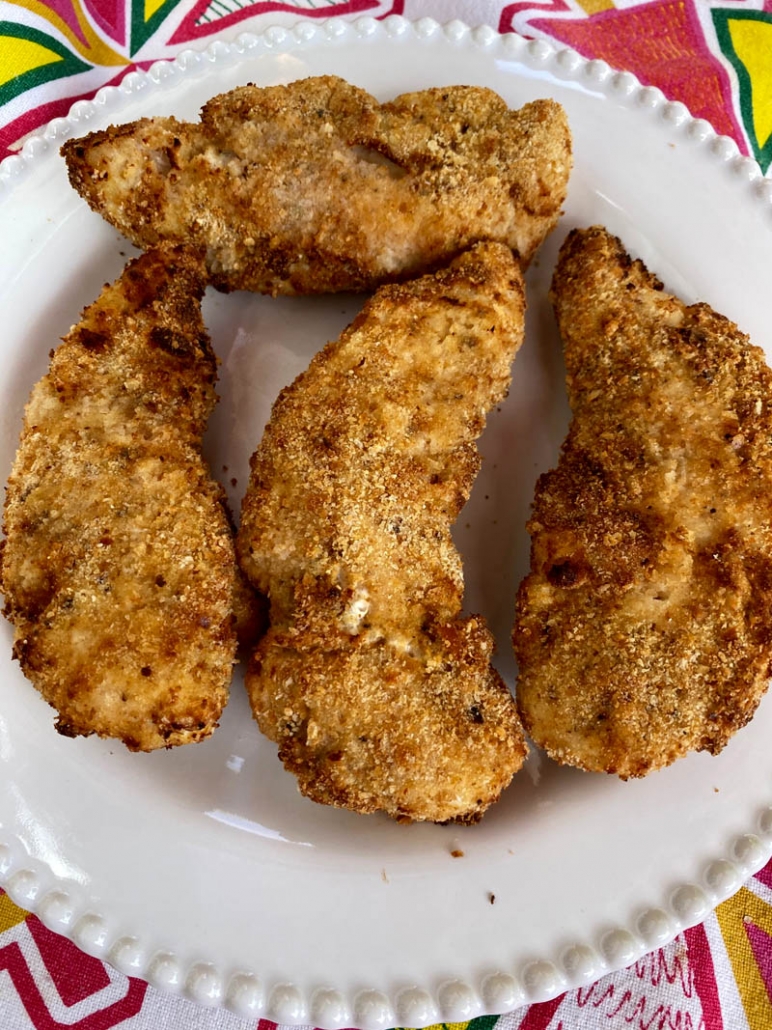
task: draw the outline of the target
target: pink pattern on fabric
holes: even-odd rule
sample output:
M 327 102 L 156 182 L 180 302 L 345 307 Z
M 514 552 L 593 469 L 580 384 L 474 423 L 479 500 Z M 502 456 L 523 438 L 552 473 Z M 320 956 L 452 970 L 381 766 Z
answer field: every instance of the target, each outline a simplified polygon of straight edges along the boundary
M 505 6 L 500 15 L 498 31 L 502 33 L 516 31 L 514 23 L 515 16 L 522 11 L 540 11 L 551 14 L 573 12 L 572 8 L 562 0 L 547 0 L 541 3 L 530 3 L 525 0 L 520 1 Z
M 376 20 L 383 20 L 392 15 L 403 15 L 405 7 L 406 0 L 393 0 L 392 8 L 388 11 L 376 16 Z
M 56 13 L 67 25 L 80 40 L 85 43 L 86 39 L 79 24 L 73 5 L 72 0 L 47 0 L 46 6 Z
M 669 957 L 667 952 L 662 948 L 640 959 L 631 967 L 640 981 L 647 980 L 652 986 L 657 987 L 664 981 L 669 984 L 673 984 L 680 980 L 680 986 L 684 996 L 691 997 L 694 992 L 694 986 L 692 972 L 689 965 L 688 956 L 677 953 Z
M 122 47 L 126 45 L 126 20 L 125 3 L 114 0 L 86 0 L 86 4 L 94 20 L 106 34 Z
M 35 916 L 31 914 L 25 923 L 38 948 L 43 961 L 65 1006 L 70 1007 L 108 986 L 111 982 L 102 962 L 82 952 L 69 940 L 52 932 Z
M 693 116 L 707 119 L 717 132 L 734 138 L 743 154 L 749 153 L 745 137 L 733 110 L 731 83 L 724 67 L 708 48 L 692 0 L 655 0 L 622 9 L 605 10 L 594 16 L 575 19 L 534 19 L 529 22 L 531 27 L 572 47 L 587 57 L 604 59 L 613 67 L 633 72 L 644 84 L 659 87 L 668 98 L 677 98 L 687 105 Z
M 755 878 L 772 890 L 772 862 L 770 862 L 761 870 L 755 874 Z M 770 0 L 770 7 L 772 7 L 772 0 Z
M 609 1020 L 622 1020 L 637 1030 L 699 1030 L 700 1025 L 693 1022 L 691 1015 L 662 1002 L 656 1003 L 656 997 L 652 1002 L 653 1009 L 649 1010 L 649 999 L 645 994 L 634 999 L 632 989 L 626 988 L 617 992 L 617 984 L 603 980 L 585 989 L 580 989 L 577 993 L 577 1007 L 583 1008 L 590 1004 L 597 1009 L 605 1004 L 604 1016 Z
M 326 18 L 350 14 L 366 14 L 381 6 L 380 0 L 344 0 L 331 6 L 316 8 L 300 8 L 294 3 L 281 0 L 259 0 L 239 10 L 227 14 L 213 22 L 197 24 L 199 20 L 211 5 L 212 0 L 197 0 L 191 11 L 183 19 L 169 41 L 170 45 L 188 42 L 217 33 L 244 20 L 271 13 L 287 13 L 312 18 Z M 401 13 L 404 6 L 404 0 L 398 0 L 384 16 L 393 13 Z
M 704 925 L 702 924 L 688 929 L 684 932 L 688 953 L 688 957 L 694 981 L 694 986 L 701 1003 L 706 1030 L 724 1030 L 724 1026 L 713 959 Z
M 772 939 L 768 934 L 750 921 L 744 925 L 745 931 L 749 941 L 754 958 L 757 964 L 769 998 L 772 1004 Z
M 51 1014 L 28 966 L 18 943 L 14 942 L 0 949 L 0 971 L 7 972 L 35 1030 L 110 1030 L 141 1011 L 148 985 L 136 979 L 129 979 L 127 991 L 123 998 L 75 1022 L 63 1023 L 55 1019 Z
M 523 1020 L 519 1025 L 517 1030 L 547 1030 L 555 1014 L 566 996 L 565 993 L 547 1002 L 533 1004 L 529 1008 Z
M 77 100 L 93 98 L 95 90 L 91 90 L 82 93 L 63 97 L 37 107 L 25 113 L 5 126 L 0 127 L 0 161 L 12 154 L 11 146 L 28 135 L 46 125 L 53 119 L 67 115 L 71 107 Z M 125 75 L 138 68 L 145 70 L 153 64 L 151 59 L 123 67 L 113 78 L 101 84 L 103 86 L 117 86 Z

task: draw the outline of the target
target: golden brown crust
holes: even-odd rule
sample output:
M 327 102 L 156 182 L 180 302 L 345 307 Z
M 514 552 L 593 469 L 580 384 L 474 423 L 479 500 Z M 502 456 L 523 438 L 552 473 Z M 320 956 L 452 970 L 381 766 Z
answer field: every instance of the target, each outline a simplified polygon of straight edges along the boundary
M 539 479 L 531 522 L 532 568 L 519 590 L 514 642 L 520 669 L 518 700 L 522 719 L 535 741 L 561 762 L 633 778 L 670 763 L 692 749 L 716 752 L 751 718 L 767 686 L 772 655 L 772 540 L 767 499 L 772 489 L 772 375 L 761 352 L 731 322 L 704 304 L 687 305 L 667 294 L 639 261 L 632 262 L 617 239 L 598 227 L 571 233 L 562 248 L 553 283 L 553 299 L 564 344 L 573 420 L 557 468 Z
M 2 578 L 6 615 L 15 625 L 14 652 L 27 676 L 59 714 L 57 728 L 66 735 L 94 734 L 119 738 L 134 751 L 198 741 L 213 731 L 227 697 L 236 643 L 232 607 L 237 567 L 222 489 L 213 481 L 200 454 L 201 437 L 215 402 L 216 360 L 201 320 L 200 301 L 205 285 L 202 263 L 178 252 L 150 253 L 129 264 L 118 282 L 106 288 L 52 355 L 50 370 L 32 391 L 5 500 Z
M 507 394 L 511 361 L 522 339 L 524 306 L 522 278 L 510 251 L 501 244 L 480 244 L 441 272 L 404 285 L 382 287 L 338 341 L 328 344 L 278 400 L 253 461 L 237 544 L 242 566 L 254 584 L 271 598 L 271 627 L 257 649 L 246 680 L 260 729 L 277 742 L 283 763 L 298 776 L 301 792 L 318 801 L 366 812 L 382 809 L 398 819 L 474 821 L 495 800 L 524 760 L 526 750 L 512 696 L 490 664 L 492 637 L 479 618 L 461 618 L 462 570 L 449 530 L 470 491 L 480 461 L 474 444 L 490 408 Z
M 563 108 L 552 100 L 538 100 L 512 112 L 498 95 L 484 88 L 459 86 L 408 94 L 381 106 L 367 93 L 330 75 L 267 88 L 245 86 L 214 98 L 203 107 L 200 123 L 184 123 L 172 118 L 145 119 L 68 141 L 62 148 L 72 185 L 89 204 L 141 248 L 166 240 L 205 250 L 211 281 L 220 289 L 299 294 L 372 289 L 384 282 L 402 280 L 441 266 L 477 240 L 492 239 L 507 243 L 526 263 L 559 216 L 571 165 L 571 140 Z

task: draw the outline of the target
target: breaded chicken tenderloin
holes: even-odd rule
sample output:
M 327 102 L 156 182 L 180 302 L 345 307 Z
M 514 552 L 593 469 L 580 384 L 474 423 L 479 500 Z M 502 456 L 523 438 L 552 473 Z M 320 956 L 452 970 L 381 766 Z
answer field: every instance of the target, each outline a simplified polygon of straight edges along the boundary
M 298 379 L 280 394 L 253 461 L 236 547 L 248 578 L 270 597 L 270 629 L 257 648 L 246 678 L 253 710 L 262 731 L 279 745 L 280 760 L 297 776 L 301 792 L 314 800 L 364 813 L 382 810 L 400 820 L 475 821 L 500 794 L 524 760 L 526 749 L 513 697 L 491 665 L 492 637 L 479 616 L 461 617 L 463 570 L 449 530 L 468 496 L 480 462 L 475 444 L 489 409 L 507 395 L 511 363 L 523 336 L 524 295 L 520 271 L 508 247 L 482 243 L 437 274 L 404 285 L 383 287 L 338 340 L 327 345 Z
M 408 94 L 382 106 L 366 92 L 335 77 L 323 76 L 265 88 L 246 86 L 213 98 L 203 107 L 200 123 L 186 123 L 173 118 L 149 118 L 68 141 L 62 148 L 72 185 L 91 207 L 143 249 L 167 241 L 204 250 L 212 283 L 222 290 L 244 289 L 275 294 L 305 294 L 349 290 L 362 291 L 438 268 L 475 241 L 489 239 L 506 242 L 526 263 L 558 219 L 571 166 L 571 140 L 563 108 L 553 100 L 537 100 L 514 112 L 491 90 L 460 85 Z
M 33 388 L 5 499 L 2 574 L 5 614 L 15 625 L 14 653 L 27 676 L 58 713 L 57 730 L 66 735 L 94 734 L 121 739 L 132 751 L 196 742 L 212 733 L 227 698 L 236 646 L 234 619 L 235 555 L 223 492 L 211 477 L 201 455 L 201 438 L 215 401 L 216 361 L 201 319 L 200 302 L 206 283 L 201 265 L 178 252 L 150 253 L 130 263 L 119 280 L 104 290 L 52 354 L 49 373 Z M 238 590 L 239 608 L 251 607 L 242 589 Z
M 534 741 L 560 762 L 628 777 L 642 776 L 696 749 L 719 753 L 735 731 L 749 721 L 767 687 L 772 656 L 772 524 L 768 515 L 772 493 L 772 374 L 761 351 L 731 322 L 703 303 L 688 306 L 667 293 L 639 261 L 631 261 L 618 239 L 598 227 L 571 233 L 562 247 L 551 290 L 564 346 L 573 418 L 557 468 L 539 479 L 531 521 L 532 567 L 518 594 L 514 644 L 519 665 L 518 700 L 523 722 Z

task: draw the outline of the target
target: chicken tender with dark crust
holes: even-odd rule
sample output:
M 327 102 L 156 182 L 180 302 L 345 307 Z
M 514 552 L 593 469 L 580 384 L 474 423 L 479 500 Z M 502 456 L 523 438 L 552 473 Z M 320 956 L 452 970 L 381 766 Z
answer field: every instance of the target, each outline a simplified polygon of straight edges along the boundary
M 130 263 L 117 283 L 107 286 L 52 355 L 49 373 L 35 386 L 25 412 L 24 429 L 6 493 L 2 569 L 5 614 L 15 625 L 14 652 L 28 678 L 59 713 L 57 727 L 65 735 L 97 734 L 120 739 L 132 750 L 147 750 L 201 740 L 213 731 L 227 698 L 236 644 L 233 600 L 237 573 L 232 535 L 221 487 L 213 481 L 201 455 L 201 438 L 215 401 L 216 360 L 201 319 L 200 302 L 206 284 L 202 264 L 177 251 L 149 253 Z M 239 587 L 245 620 L 250 605 Z
M 514 644 L 520 668 L 517 703 L 532 740 L 560 762 L 628 777 L 642 776 L 694 750 L 720 751 L 735 732 L 750 720 L 767 686 L 772 656 L 772 527 L 768 513 L 772 486 L 772 375 L 762 354 L 734 324 L 703 303 L 688 306 L 667 293 L 639 261 L 631 261 L 617 239 L 598 227 L 571 233 L 562 247 L 551 290 L 564 346 L 573 419 L 556 469 L 539 478 L 530 526 L 533 565 L 518 594 Z
M 526 263 L 559 216 L 571 166 L 571 140 L 563 108 L 553 100 L 537 100 L 514 112 L 494 92 L 481 87 L 458 86 L 407 94 L 381 106 L 370 94 L 335 77 L 325 76 L 267 88 L 245 86 L 213 98 L 203 108 L 199 124 L 169 118 L 149 118 L 68 141 L 62 148 L 73 188 L 98 212 L 142 249 L 167 241 L 205 250 L 211 280 L 219 289 L 294 294 L 373 289 L 384 282 L 402 280 L 439 267 L 479 239 L 505 241 Z
M 281 761 L 298 777 L 301 792 L 316 801 L 365 813 L 381 810 L 401 820 L 475 821 L 497 797 L 523 762 L 526 749 L 513 697 L 489 662 L 494 641 L 480 617 L 461 618 L 463 570 L 449 530 L 470 492 L 480 461 L 475 445 L 489 410 L 507 394 L 512 360 L 522 340 L 524 308 L 522 277 L 510 250 L 501 244 L 480 244 L 441 272 L 404 285 L 382 287 L 338 341 L 328 344 L 294 383 L 280 394 L 254 458 L 237 543 L 241 565 L 253 583 L 270 597 L 270 629 L 257 648 L 246 677 L 253 710 L 262 731 L 278 743 Z

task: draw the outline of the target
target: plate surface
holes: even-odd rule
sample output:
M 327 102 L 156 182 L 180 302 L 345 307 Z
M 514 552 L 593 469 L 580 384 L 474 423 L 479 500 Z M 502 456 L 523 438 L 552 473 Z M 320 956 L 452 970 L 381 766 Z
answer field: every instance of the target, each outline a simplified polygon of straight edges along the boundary
M 239 674 L 220 729 L 205 744 L 138 756 L 108 741 L 59 738 L 51 713 L 10 659 L 11 628 L 0 626 L 0 880 L 14 899 L 88 951 L 156 985 L 249 1015 L 324 1026 L 419 1026 L 516 1008 L 617 969 L 704 917 L 772 853 L 772 699 L 717 758 L 696 754 L 637 783 L 563 769 L 534 753 L 502 799 L 476 827 L 407 826 L 317 806 L 301 797 L 251 719 Z M 574 134 L 576 164 L 563 219 L 530 270 L 527 342 L 516 361 L 511 396 L 492 417 L 480 445 L 485 465 L 454 533 L 466 563 L 468 609 L 485 614 L 498 638 L 497 664 L 511 685 L 515 671 L 508 640 L 517 584 L 528 564 L 525 526 L 536 476 L 555 462 L 568 419 L 560 351 L 546 294 L 558 246 L 571 226 L 603 223 L 686 301 L 705 300 L 736 321 L 769 353 L 772 339 L 768 308 L 770 192 L 757 167 L 683 108 L 604 65 L 513 36 L 394 19 L 274 30 L 136 74 L 55 123 L 0 168 L 0 474 L 8 476 L 29 388 L 46 371 L 48 351 L 134 251 L 70 190 L 57 148 L 64 137 L 151 113 L 192 117 L 209 96 L 248 81 L 263 85 L 334 72 L 386 99 L 404 91 L 451 83 L 486 84 L 515 106 L 548 95 L 565 104 Z M 362 298 L 277 299 L 209 293 L 204 313 L 221 361 L 220 402 L 207 439 L 208 455 L 237 509 L 249 462 L 276 394 L 357 312 Z

